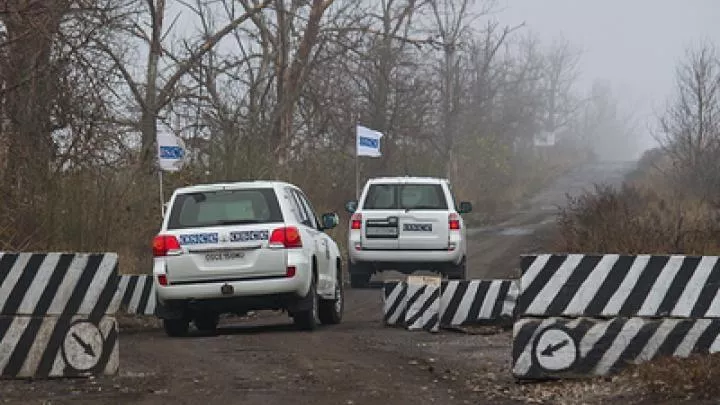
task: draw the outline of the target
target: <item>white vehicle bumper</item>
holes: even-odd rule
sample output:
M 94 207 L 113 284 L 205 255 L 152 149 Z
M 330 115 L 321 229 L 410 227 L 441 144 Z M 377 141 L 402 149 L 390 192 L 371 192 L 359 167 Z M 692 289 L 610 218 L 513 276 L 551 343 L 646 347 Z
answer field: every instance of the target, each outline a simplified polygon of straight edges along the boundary
M 295 275 L 291 277 L 279 277 L 259 279 L 234 280 L 230 281 L 216 280 L 189 282 L 180 284 L 160 285 L 158 281 L 158 275 L 165 273 L 162 261 L 156 261 L 154 268 L 154 281 L 159 301 L 182 300 L 199 300 L 222 299 L 237 297 L 252 297 L 287 294 L 292 294 L 298 297 L 304 297 L 308 292 L 310 287 L 312 274 L 312 265 L 308 262 L 297 263 L 292 264 L 296 269 Z M 227 284 L 232 287 L 232 294 L 223 294 L 221 287 Z
M 289 293 L 293 293 L 299 297 L 303 296 L 307 293 L 309 286 L 309 279 L 300 278 L 296 275 L 295 277 L 289 278 L 266 279 L 258 280 L 248 280 L 227 282 L 210 282 L 175 285 L 162 286 L 156 283 L 158 297 L 161 301 L 170 300 L 190 300 L 217 299 L 236 297 L 257 296 Z M 226 284 L 232 286 L 233 294 L 222 294 L 221 287 Z
M 430 250 L 426 251 L 416 250 L 411 251 L 405 250 L 361 250 L 351 249 L 349 255 L 352 263 L 361 263 L 365 262 L 380 263 L 450 263 L 459 264 L 462 260 L 464 254 L 461 249 L 456 249 L 452 251 L 446 250 Z

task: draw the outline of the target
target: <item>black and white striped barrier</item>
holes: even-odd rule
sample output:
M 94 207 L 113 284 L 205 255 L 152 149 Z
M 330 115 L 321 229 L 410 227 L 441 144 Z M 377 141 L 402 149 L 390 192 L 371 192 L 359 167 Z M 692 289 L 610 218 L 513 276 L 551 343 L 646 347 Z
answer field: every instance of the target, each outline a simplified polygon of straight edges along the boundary
M 513 375 L 522 379 L 536 379 L 608 375 L 622 369 L 625 365 L 641 363 L 662 356 L 685 357 L 694 353 L 710 353 L 720 350 L 720 262 L 717 257 L 659 256 L 583 255 L 579 254 L 563 255 L 544 254 L 522 257 L 522 274 L 513 335 Z
M 496 325 L 512 323 L 515 304 L 519 290 L 516 282 L 511 280 L 490 280 L 446 281 L 440 282 L 440 278 L 411 276 L 405 281 L 391 281 L 384 284 L 383 302 L 384 306 L 384 321 L 385 325 L 406 327 L 411 330 L 419 329 L 437 331 L 442 327 L 449 328 L 470 325 Z M 430 324 L 423 324 L 421 328 L 416 324 L 419 310 L 422 318 L 427 320 Z M 438 294 L 440 299 L 436 299 L 434 294 Z
M 448 281 L 443 283 L 443 289 L 441 297 L 441 327 L 453 327 L 469 325 L 489 325 L 512 324 L 514 309 L 519 291 L 517 282 L 510 280 L 472 280 L 468 281 Z
M 155 288 L 153 283 L 153 279 L 151 275 L 121 275 L 117 292 L 120 303 L 119 312 L 132 315 L 154 315 L 156 306 Z
M 385 293 L 383 297 L 384 305 L 384 320 L 387 325 L 403 326 L 410 330 L 423 330 L 433 332 L 439 332 L 440 292 L 440 278 L 410 276 L 407 281 L 386 282 L 384 286 Z
M 114 315 L 118 306 L 116 295 L 118 280 L 117 274 L 118 258 L 115 253 L 95 254 L 53 253 L 0 253 L 0 378 L 38 378 L 108 374 L 117 374 L 119 363 L 118 328 Z

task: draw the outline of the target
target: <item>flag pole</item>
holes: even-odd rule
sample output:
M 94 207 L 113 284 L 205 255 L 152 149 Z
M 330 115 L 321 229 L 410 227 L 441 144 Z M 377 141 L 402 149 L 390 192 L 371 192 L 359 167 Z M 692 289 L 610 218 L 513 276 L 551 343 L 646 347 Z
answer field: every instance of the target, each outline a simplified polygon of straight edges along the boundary
M 356 200 L 359 200 L 360 175 L 359 174 L 359 157 L 356 150 L 355 157 L 355 170 L 356 196 Z
M 159 184 L 159 193 L 161 210 L 161 214 L 164 219 L 165 215 L 164 199 L 163 182 L 163 170 L 160 168 L 158 172 Z

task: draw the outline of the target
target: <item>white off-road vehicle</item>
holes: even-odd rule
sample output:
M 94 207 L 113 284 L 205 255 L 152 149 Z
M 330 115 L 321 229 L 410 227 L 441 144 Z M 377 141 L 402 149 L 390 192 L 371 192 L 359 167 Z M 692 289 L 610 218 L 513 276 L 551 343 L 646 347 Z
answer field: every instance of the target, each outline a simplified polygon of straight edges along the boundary
M 466 230 L 461 214 L 470 212 L 473 206 L 468 202 L 461 202 L 457 208 L 449 182 L 445 179 L 412 177 L 371 178 L 364 187 L 359 201 L 351 201 L 346 204 L 346 210 L 351 213 L 348 243 L 351 286 L 355 288 L 367 286 L 372 274 L 386 270 L 393 270 L 408 274 L 420 270 L 434 271 L 452 279 L 466 279 Z
M 254 310 L 286 310 L 300 329 L 313 330 L 319 323 L 334 324 L 341 322 L 343 310 L 343 291 L 341 257 L 337 244 L 324 231 L 337 226 L 338 216 L 334 213 L 324 214 L 319 222 L 307 196 L 297 187 L 289 183 L 256 181 L 221 184 L 200 185 L 177 189 L 171 197 L 161 229 L 153 242 L 154 265 L 153 270 L 158 305 L 156 315 L 162 319 L 167 335 L 174 336 L 187 334 L 191 320 L 199 331 L 212 331 L 216 329 L 220 314 L 233 313 L 241 315 Z

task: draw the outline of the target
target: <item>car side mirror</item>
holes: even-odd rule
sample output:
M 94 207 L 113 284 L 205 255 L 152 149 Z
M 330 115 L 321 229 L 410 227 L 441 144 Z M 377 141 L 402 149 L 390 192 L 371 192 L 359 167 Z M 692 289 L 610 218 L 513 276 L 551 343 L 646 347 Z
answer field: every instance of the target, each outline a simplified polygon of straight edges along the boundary
M 335 228 L 339 223 L 339 218 L 337 214 L 335 213 L 326 213 L 322 215 L 322 225 L 324 230 L 327 230 Z
M 461 202 L 459 206 L 459 208 L 458 212 L 461 214 L 463 214 L 468 213 L 472 211 L 472 204 L 469 202 Z
M 345 207 L 346 211 L 352 214 L 353 212 L 354 214 L 357 209 L 358 205 L 358 202 L 354 200 L 350 201 L 348 201 L 345 205 Z

